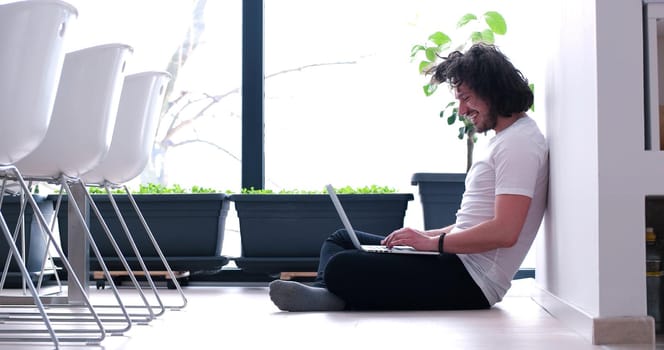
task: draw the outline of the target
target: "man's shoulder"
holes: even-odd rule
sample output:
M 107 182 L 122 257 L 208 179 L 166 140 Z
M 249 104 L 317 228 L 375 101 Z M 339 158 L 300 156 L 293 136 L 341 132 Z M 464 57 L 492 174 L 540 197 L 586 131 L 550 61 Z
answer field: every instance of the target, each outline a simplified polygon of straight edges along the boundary
M 517 125 L 511 132 L 505 134 L 501 141 L 506 144 L 510 145 L 512 144 L 516 147 L 534 147 L 545 150 L 548 149 L 548 144 L 544 135 L 535 121 L 529 117 L 524 117 L 522 122 Z

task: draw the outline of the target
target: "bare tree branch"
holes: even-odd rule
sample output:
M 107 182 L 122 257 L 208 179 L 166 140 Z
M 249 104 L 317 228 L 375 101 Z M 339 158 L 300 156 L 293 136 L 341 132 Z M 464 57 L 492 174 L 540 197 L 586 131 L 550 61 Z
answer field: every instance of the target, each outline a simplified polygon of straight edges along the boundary
M 205 112 L 231 94 L 239 93 L 239 88 L 235 88 L 219 95 L 213 95 L 205 94 L 203 98 L 190 100 L 175 113 L 170 125 L 163 138 L 158 142 L 163 151 L 182 145 L 187 144 L 187 142 L 174 143 L 170 142 L 179 132 L 189 127 L 194 125 L 197 120 L 206 116 Z M 339 62 L 317 63 L 288 69 L 282 70 L 266 76 L 265 79 L 272 78 L 281 75 L 293 72 L 303 71 L 307 69 L 315 68 L 325 66 L 335 65 L 356 64 L 358 61 L 343 61 Z M 184 110 L 206 99 L 211 99 L 208 103 L 201 107 L 197 112 L 187 119 L 183 120 L 178 123 L 179 117 L 183 115 Z M 216 148 L 223 149 L 221 146 L 216 145 Z M 214 144 L 214 142 L 208 141 L 209 144 Z M 231 153 L 224 149 L 226 153 Z M 200 140 L 191 140 L 195 142 Z
M 238 161 L 242 160 L 224 148 L 213 142 L 201 139 L 189 139 L 191 140 L 187 140 L 177 143 L 172 143 L 170 146 L 174 148 L 175 147 L 196 143 L 202 143 L 213 147 L 225 153 L 231 157 Z
M 198 47 L 200 40 L 205 28 L 204 13 L 207 2 L 207 0 L 194 0 L 194 4 L 192 14 L 192 23 L 187 32 L 182 42 L 173 54 L 167 68 L 167 72 L 171 74 L 172 78 L 167 87 L 165 94 L 165 96 L 170 96 L 173 89 L 174 84 L 177 79 L 179 72 L 195 49 Z M 164 104 L 164 109 L 167 107 Z M 166 104 L 168 99 L 166 99 Z
M 179 47 L 173 53 L 167 68 L 172 77 L 167 87 L 161 118 L 158 122 L 157 135 L 164 135 L 155 141 L 149 165 L 148 174 L 144 176 L 150 181 L 165 183 L 164 164 L 158 164 L 160 158 L 162 162 L 168 151 L 174 148 L 194 143 L 203 143 L 225 153 L 240 162 L 239 157 L 215 142 L 198 138 L 193 138 L 178 142 L 172 142 L 182 131 L 194 128 L 198 121 L 205 117 L 216 118 L 215 114 L 206 114 L 211 108 L 229 96 L 240 93 L 240 87 L 234 88 L 217 95 L 202 93 L 202 97 L 192 97 L 192 92 L 183 91 L 172 101 L 169 96 L 173 93 L 173 88 L 181 69 L 186 63 L 200 43 L 202 35 L 205 29 L 204 14 L 207 0 L 193 0 L 193 8 L 190 27 Z M 265 76 L 264 79 L 268 79 L 293 72 L 301 72 L 305 70 L 326 66 L 354 64 L 358 61 L 340 61 L 309 64 L 282 70 Z
M 334 65 L 356 64 L 358 62 L 356 61 L 342 61 L 338 62 L 320 63 L 310 64 L 294 68 L 282 70 L 275 73 L 271 74 L 265 76 L 265 79 L 271 78 L 276 76 L 292 72 L 301 71 L 305 70 L 306 69 L 325 66 Z

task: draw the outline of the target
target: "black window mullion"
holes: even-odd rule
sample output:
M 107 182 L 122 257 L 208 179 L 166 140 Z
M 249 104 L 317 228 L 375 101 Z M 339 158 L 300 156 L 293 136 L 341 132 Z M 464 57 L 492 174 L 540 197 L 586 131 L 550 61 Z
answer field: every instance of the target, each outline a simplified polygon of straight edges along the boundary
M 242 188 L 264 189 L 265 173 L 264 148 L 264 64 L 263 60 L 264 46 L 264 0 L 243 0 L 242 43 L 242 181 Z

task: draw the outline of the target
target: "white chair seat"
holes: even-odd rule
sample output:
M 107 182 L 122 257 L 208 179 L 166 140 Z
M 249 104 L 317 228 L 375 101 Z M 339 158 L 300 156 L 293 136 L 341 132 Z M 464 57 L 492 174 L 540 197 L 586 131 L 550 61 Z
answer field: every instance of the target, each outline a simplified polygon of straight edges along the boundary
M 95 167 L 105 155 L 109 147 L 114 126 L 124 77 L 124 68 L 127 57 L 132 51 L 130 46 L 123 44 L 108 44 L 74 51 L 66 54 L 50 125 L 44 139 L 35 150 L 14 164 L 26 178 L 42 178 L 55 179 L 63 175 L 75 178 Z
M 104 158 L 95 168 L 81 176 L 86 184 L 101 184 L 108 182 L 115 184 L 123 184 L 137 177 L 143 170 L 148 162 L 154 140 L 166 88 L 171 76 L 167 72 L 149 71 L 126 76 L 121 96 L 116 123 L 110 147 Z
M 66 2 L 54 1 L 24 1 L 0 5 L 0 81 L 0 165 L 12 164 L 34 150 L 44 137 L 48 127 L 65 54 L 63 45 L 65 34 L 68 30 L 68 23 L 77 16 L 77 10 Z

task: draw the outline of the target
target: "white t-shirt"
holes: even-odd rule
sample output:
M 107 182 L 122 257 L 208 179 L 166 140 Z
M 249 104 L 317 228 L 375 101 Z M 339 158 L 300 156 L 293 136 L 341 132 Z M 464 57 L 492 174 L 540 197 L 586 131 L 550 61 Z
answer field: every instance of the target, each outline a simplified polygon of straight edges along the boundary
M 462 254 L 458 255 L 471 276 L 481 289 L 491 306 L 501 300 L 511 285 L 511 280 L 518 270 L 530 247 L 540 226 L 547 202 L 548 177 L 548 148 L 547 143 L 534 120 L 527 116 L 517 120 L 511 125 L 494 136 L 485 150 L 478 155 L 467 175 L 465 184 L 466 188 L 457 217 L 454 232 L 467 229 L 494 217 L 494 204 L 497 195 L 506 194 L 524 195 L 532 198 L 531 205 L 517 242 L 512 248 L 501 248 L 477 254 Z

